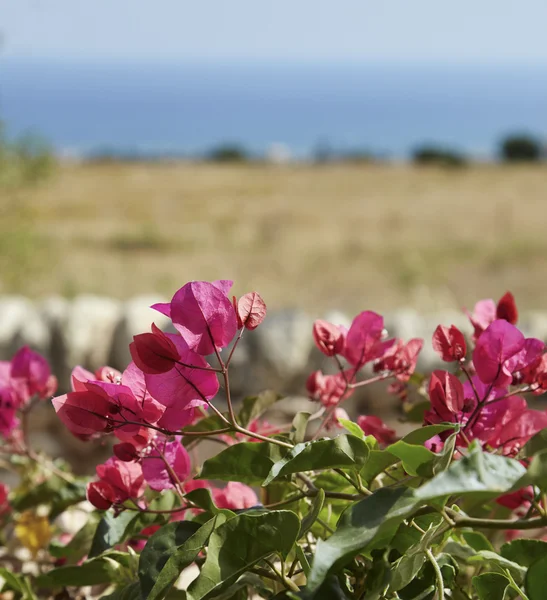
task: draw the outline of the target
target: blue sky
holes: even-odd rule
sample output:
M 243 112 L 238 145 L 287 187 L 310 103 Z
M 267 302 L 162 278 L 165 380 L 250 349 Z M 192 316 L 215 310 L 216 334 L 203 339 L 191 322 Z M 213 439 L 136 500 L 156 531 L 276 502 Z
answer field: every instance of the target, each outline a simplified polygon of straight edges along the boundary
M 0 30 L 3 40 L 2 56 L 124 61 L 128 60 L 285 61 L 354 61 L 483 63 L 547 63 L 547 0 L 280 0 L 81 0 L 0 0 Z

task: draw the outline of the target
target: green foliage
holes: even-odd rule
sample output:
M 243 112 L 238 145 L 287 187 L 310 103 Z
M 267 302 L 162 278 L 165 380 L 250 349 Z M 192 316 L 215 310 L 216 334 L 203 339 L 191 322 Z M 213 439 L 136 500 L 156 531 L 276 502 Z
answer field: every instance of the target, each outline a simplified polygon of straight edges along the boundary
M 56 161 L 51 149 L 47 143 L 40 137 L 32 134 L 28 134 L 16 140 L 8 140 L 5 135 L 0 121 L 0 189 L 18 189 L 22 187 L 33 185 L 40 182 L 51 175 L 55 167 Z
M 208 155 L 209 160 L 216 162 L 226 163 L 227 162 L 244 162 L 249 160 L 249 156 L 244 148 L 235 144 L 225 144 L 213 149 Z
M 502 159 L 507 162 L 536 162 L 542 159 L 543 153 L 541 142 L 532 136 L 521 134 L 509 136 L 502 141 L 500 147 L 500 155 Z
M 459 152 L 441 147 L 435 146 L 424 146 L 413 150 L 412 157 L 413 162 L 419 165 L 431 165 L 445 167 L 461 167 L 467 165 L 467 160 L 463 154 Z

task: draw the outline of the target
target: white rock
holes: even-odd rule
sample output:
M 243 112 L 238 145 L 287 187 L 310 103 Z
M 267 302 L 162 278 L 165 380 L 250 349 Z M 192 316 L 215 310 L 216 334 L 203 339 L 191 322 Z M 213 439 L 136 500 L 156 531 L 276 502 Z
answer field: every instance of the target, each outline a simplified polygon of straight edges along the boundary
M 171 322 L 166 316 L 151 308 L 149 306 L 166 300 L 155 296 L 139 296 L 126 301 L 121 308 L 121 318 L 115 328 L 109 361 L 109 365 L 123 371 L 131 360 L 129 349 L 130 344 L 134 335 L 141 333 L 149 332 L 152 323 L 155 323 L 159 328 L 163 330 L 167 329 Z
M 311 351 L 314 345 L 312 334 L 313 320 L 305 313 L 298 311 L 281 311 L 270 315 L 248 338 L 249 346 L 253 361 L 259 362 L 269 366 L 281 377 L 290 377 L 305 370 L 308 364 Z
M 33 303 L 24 297 L 18 296 L 7 296 L 0 299 L 0 358 L 9 359 L 22 345 L 27 345 L 37 351 L 47 355 L 50 341 L 50 334 L 47 324 Z
M 519 320 L 520 321 L 516 324 L 527 337 L 534 337 L 540 339 L 545 342 L 547 342 L 547 312 L 533 311 L 524 314 Z
M 122 317 L 122 306 L 120 301 L 92 295 L 83 295 L 77 297 L 70 305 L 67 321 L 63 332 L 67 347 L 67 361 L 71 368 L 77 365 L 81 365 L 92 370 L 107 364 L 110 357 L 114 333 Z

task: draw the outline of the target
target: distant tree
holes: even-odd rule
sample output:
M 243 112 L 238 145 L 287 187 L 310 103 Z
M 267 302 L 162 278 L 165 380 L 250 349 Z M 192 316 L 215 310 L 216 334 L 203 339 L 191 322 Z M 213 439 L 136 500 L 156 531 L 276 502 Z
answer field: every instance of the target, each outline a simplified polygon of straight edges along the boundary
M 412 159 L 415 164 L 426 165 L 435 165 L 449 167 L 460 167 L 467 164 L 467 159 L 463 154 L 457 151 L 433 145 L 429 145 L 416 148 L 412 154 Z
M 543 152 L 541 143 L 534 137 L 522 134 L 507 136 L 502 142 L 500 148 L 500 155 L 502 159 L 507 162 L 536 162 L 541 160 Z
M 213 149 L 208 155 L 209 160 L 216 162 L 243 162 L 249 160 L 249 156 L 246 150 L 242 147 L 236 144 L 225 144 Z

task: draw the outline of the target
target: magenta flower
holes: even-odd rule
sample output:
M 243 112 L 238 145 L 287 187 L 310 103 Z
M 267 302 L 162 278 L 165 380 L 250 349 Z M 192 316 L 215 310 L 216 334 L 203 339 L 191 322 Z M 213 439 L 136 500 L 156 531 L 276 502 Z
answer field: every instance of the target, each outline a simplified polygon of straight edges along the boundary
M 313 327 L 313 335 L 316 346 L 323 354 L 330 357 L 343 352 L 345 344 L 345 330 L 324 320 L 315 320 Z
M 378 417 L 370 415 L 365 416 L 358 416 L 357 423 L 366 435 L 372 435 L 381 445 L 388 445 L 395 442 L 397 438 L 395 430 L 390 428 Z
M 398 381 L 404 384 L 409 381 L 416 368 L 419 355 L 423 346 L 423 340 L 419 338 L 414 338 L 404 344 L 402 340 L 392 340 L 393 344 L 388 347 L 382 357 L 376 360 L 374 367 L 374 372 L 388 371 L 395 375 Z
M 87 494 L 88 500 L 95 506 L 100 509 L 105 510 L 113 504 L 120 504 L 129 499 L 137 499 L 144 493 L 145 485 L 140 463 L 132 462 L 125 462 L 113 457 L 95 468 L 99 481 L 88 483 Z
M 11 360 L 11 378 L 20 382 L 25 386 L 27 398 L 24 399 L 25 402 L 33 396 L 37 396 L 43 399 L 48 397 L 54 394 L 57 388 L 57 380 L 52 374 L 47 360 L 41 355 L 25 346 L 18 351 Z
M 242 296 L 237 302 L 235 295 L 233 298 L 233 306 L 236 313 L 238 330 L 244 327 L 249 330 L 253 330 L 262 323 L 266 316 L 266 304 L 260 295 L 256 292 L 251 292 Z
M 359 369 L 368 362 L 375 360 L 383 356 L 386 351 L 392 346 L 395 340 L 390 340 L 382 342 L 384 331 L 384 322 L 383 317 L 371 311 L 365 311 L 356 316 L 348 331 L 346 338 L 344 352 L 344 357 L 354 366 Z
M 169 442 L 164 439 L 156 442 L 155 446 L 149 454 L 141 459 L 142 469 L 143 475 L 145 480 L 151 488 L 157 491 L 161 491 L 165 489 L 172 489 L 182 482 L 189 476 L 191 469 L 191 464 L 189 455 L 179 440 Z
M 343 400 L 350 397 L 354 390 L 348 387 L 343 374 L 339 373 L 332 375 L 325 375 L 320 371 L 316 371 L 311 373 L 307 380 L 306 385 L 307 390 L 311 399 L 319 401 L 326 407 L 334 406 Z M 346 377 L 351 380 L 352 373 L 346 372 Z
M 179 358 L 179 353 L 176 345 L 169 337 L 152 323 L 152 333 L 145 333 L 134 336 L 133 341 L 129 347 L 132 358 L 135 363 L 144 373 L 151 374 L 159 374 L 164 373 L 172 369 Z
M 452 324 L 449 328 L 439 325 L 436 329 L 433 335 L 432 345 L 434 350 L 440 355 L 443 361 L 450 362 L 459 361 L 465 358 L 467 350 L 465 339 L 463 335 L 459 329 Z
M 429 383 L 429 394 L 431 405 L 430 410 L 425 414 L 425 421 L 432 424 L 446 422 L 463 422 L 464 408 L 467 413 L 473 407 L 465 399 L 464 387 L 458 378 L 454 375 L 445 371 L 437 370 L 432 373 Z
M 171 301 L 169 310 L 162 304 L 152 306 L 157 310 L 170 316 L 175 327 L 187 343 L 190 349 L 203 356 L 213 354 L 218 349 L 226 347 L 233 338 L 237 330 L 237 319 L 235 311 L 227 295 L 232 285 L 232 281 L 217 281 L 213 282 L 195 281 L 186 284 L 176 292 Z
M 526 340 L 521 332 L 513 325 L 504 320 L 496 320 L 482 333 L 477 341 L 473 356 L 473 363 L 477 374 L 482 382 L 498 387 L 504 387 L 510 385 L 513 379 L 513 372 L 521 370 L 534 361 L 542 352 L 544 347 L 543 343 L 532 338 Z
M 223 509 L 238 510 L 250 508 L 260 503 L 255 492 L 248 486 L 242 483 L 236 482 L 229 482 L 224 488 L 220 489 L 216 488 L 212 490 L 212 496 L 217 507 Z

